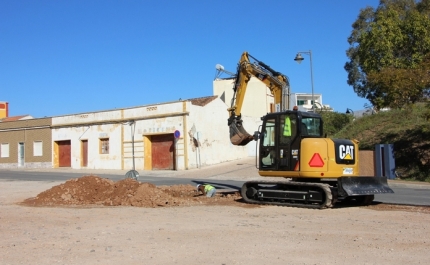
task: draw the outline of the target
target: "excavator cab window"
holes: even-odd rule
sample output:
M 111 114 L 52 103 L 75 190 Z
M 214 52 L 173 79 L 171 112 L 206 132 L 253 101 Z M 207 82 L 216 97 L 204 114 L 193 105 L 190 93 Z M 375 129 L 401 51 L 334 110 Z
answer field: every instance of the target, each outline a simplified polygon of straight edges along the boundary
M 302 122 L 301 131 L 301 135 L 304 137 L 322 137 L 322 133 L 321 126 L 322 126 L 320 118 L 310 117 L 302 117 L 301 124 Z
M 272 120 L 268 120 L 266 123 L 265 129 L 263 135 L 263 146 L 274 146 L 275 144 L 275 119 L 270 119 Z
M 297 133 L 297 120 L 296 115 L 292 114 L 285 114 L 287 115 L 282 115 L 280 118 L 280 143 L 283 144 L 289 144 L 296 137 Z
M 270 166 L 274 164 L 276 155 L 275 152 L 275 135 L 276 137 L 275 130 L 276 121 L 274 118 L 266 121 L 265 124 L 261 137 L 262 144 L 261 157 L 263 166 Z

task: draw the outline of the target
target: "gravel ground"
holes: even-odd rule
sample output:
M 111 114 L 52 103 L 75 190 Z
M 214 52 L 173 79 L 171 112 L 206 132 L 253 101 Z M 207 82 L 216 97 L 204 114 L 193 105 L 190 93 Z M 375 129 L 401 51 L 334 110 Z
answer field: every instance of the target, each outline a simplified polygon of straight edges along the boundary
M 25 206 L 21 203 L 63 183 L 53 182 L 0 181 L 0 264 L 221 264 L 420 264 L 430 264 L 430 255 L 427 251 L 430 240 L 430 212 L 428 207 L 417 207 L 377 204 L 365 207 L 354 207 L 340 206 L 333 209 L 317 210 L 271 206 L 257 206 L 245 204 L 236 199 L 209 203 L 197 200 L 194 204 L 165 207 L 104 206 L 100 205 Z

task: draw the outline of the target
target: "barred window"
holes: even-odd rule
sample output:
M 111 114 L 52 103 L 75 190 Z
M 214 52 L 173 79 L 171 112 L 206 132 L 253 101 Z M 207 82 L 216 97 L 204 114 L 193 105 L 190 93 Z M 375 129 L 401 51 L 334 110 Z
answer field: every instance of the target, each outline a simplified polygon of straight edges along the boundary
M 101 138 L 100 141 L 100 154 L 109 154 L 109 138 Z

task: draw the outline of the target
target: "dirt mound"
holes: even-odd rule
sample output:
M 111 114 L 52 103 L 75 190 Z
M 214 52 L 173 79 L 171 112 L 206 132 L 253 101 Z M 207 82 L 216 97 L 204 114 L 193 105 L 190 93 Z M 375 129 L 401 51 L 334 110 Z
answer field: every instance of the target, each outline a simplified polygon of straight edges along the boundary
M 68 205 L 73 206 L 97 205 L 104 206 L 126 206 L 149 207 L 161 207 L 178 206 L 202 204 L 235 204 L 241 198 L 238 192 L 227 194 L 221 193 L 217 193 L 215 198 L 208 198 L 198 193 L 193 185 L 156 186 L 150 183 L 141 183 L 132 179 L 125 179 L 116 182 L 96 176 L 84 176 L 79 178 L 69 180 L 62 184 L 53 187 L 37 195 L 36 197 L 25 200 L 22 204 L 32 206 L 64 206 Z
M 142 183 L 132 179 L 125 179 L 115 182 L 111 180 L 91 175 L 69 180 L 62 184 L 53 187 L 47 190 L 42 192 L 35 197 L 27 199 L 21 203 L 21 205 L 32 206 L 74 206 L 88 207 L 101 206 L 114 206 L 157 207 L 188 206 L 199 205 L 213 205 L 236 206 L 248 208 L 257 208 L 261 205 L 247 204 L 242 201 L 239 192 L 217 192 L 216 196 L 212 198 L 208 198 L 197 192 L 194 186 L 190 185 L 156 186 L 150 183 Z M 377 203 L 374 203 L 367 208 L 374 210 L 385 211 L 393 211 L 397 210 L 430 213 L 430 207 L 424 207 L 402 206 Z M 336 208 L 349 207 L 339 203 Z

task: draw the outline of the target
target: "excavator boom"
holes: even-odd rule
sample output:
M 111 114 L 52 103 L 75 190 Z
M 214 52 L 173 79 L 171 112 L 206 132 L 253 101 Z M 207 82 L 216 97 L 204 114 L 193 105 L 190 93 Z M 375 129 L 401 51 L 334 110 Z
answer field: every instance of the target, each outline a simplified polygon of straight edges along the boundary
M 255 77 L 265 84 L 270 90 L 274 97 L 275 111 L 279 111 L 289 109 L 289 82 L 287 77 L 279 72 L 275 71 L 266 64 L 254 58 L 246 52 L 244 52 L 241 57 L 237 69 L 235 83 L 233 88 L 234 94 L 232 99 L 231 106 L 228 110 L 229 114 L 228 124 L 230 128 L 230 140 L 232 144 L 242 146 L 247 144 L 255 138 L 245 130 L 243 126 L 243 121 L 241 117 L 241 112 L 247 85 L 251 77 Z M 283 100 L 285 94 L 287 99 Z

